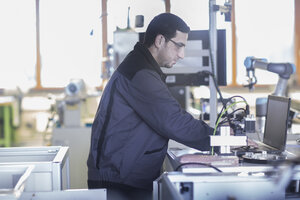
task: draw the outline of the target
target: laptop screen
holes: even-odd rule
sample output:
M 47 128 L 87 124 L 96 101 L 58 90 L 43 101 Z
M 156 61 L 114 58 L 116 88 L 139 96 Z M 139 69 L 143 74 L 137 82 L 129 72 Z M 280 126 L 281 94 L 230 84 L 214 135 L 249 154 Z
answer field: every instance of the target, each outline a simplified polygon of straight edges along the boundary
M 285 149 L 287 134 L 290 105 L 290 98 L 286 97 L 270 95 L 268 97 L 266 118 L 264 134 L 263 143 L 264 143 L 277 149 L 280 150 L 284 151 Z

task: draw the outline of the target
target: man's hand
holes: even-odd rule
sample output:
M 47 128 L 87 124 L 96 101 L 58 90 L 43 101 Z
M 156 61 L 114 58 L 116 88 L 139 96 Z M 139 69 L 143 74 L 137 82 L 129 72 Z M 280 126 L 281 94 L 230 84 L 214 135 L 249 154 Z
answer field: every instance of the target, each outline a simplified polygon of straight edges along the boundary
M 247 142 L 248 146 L 250 146 L 256 148 L 258 147 L 258 144 L 248 137 L 247 138 Z

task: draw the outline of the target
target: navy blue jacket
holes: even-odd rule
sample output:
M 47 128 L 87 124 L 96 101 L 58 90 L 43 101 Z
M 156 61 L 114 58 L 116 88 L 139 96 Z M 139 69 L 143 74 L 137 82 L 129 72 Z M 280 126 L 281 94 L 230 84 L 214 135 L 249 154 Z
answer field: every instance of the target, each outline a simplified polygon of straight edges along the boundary
M 160 170 L 167 151 L 168 140 L 171 139 L 191 147 L 201 150 L 210 150 L 210 136 L 214 130 L 201 120 L 198 120 L 181 108 L 179 103 L 173 98 L 164 81 L 165 77 L 159 66 L 150 53 L 142 44 L 137 43 L 132 52 L 130 52 L 111 77 L 103 92 L 101 99 L 93 124 L 92 129 L 91 144 L 89 156 L 87 163 L 88 167 L 88 180 L 97 181 L 109 181 L 128 185 L 139 188 L 152 189 L 152 183 L 160 174 Z

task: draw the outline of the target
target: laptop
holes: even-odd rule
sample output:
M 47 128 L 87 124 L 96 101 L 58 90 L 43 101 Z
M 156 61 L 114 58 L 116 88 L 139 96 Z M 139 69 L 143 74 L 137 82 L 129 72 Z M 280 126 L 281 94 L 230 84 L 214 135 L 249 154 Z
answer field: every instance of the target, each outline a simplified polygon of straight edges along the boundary
M 257 142 L 258 146 L 256 150 L 261 151 L 267 151 L 267 153 L 277 153 L 275 154 L 281 153 L 285 151 L 287 136 L 288 125 L 291 100 L 290 98 L 281 96 L 269 95 L 267 102 L 267 108 L 264 132 L 263 142 Z

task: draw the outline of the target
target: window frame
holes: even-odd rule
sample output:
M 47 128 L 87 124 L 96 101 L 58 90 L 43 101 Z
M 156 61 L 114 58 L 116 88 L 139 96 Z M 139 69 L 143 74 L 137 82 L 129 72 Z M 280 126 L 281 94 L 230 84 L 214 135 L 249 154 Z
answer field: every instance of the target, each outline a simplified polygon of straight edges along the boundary
M 232 83 L 225 87 L 238 87 L 242 86 L 237 83 L 237 61 L 236 38 L 236 32 L 235 9 L 235 0 L 231 0 L 232 4 L 231 22 L 232 34 Z M 300 1 L 294 0 L 295 4 L 294 17 L 295 15 L 295 24 L 294 31 L 295 29 L 294 40 L 295 45 L 294 52 L 294 57 L 296 68 L 296 80 L 300 80 L 300 71 L 298 66 L 300 65 L 300 24 Z M 37 35 L 36 70 L 36 86 L 32 89 L 39 90 L 43 90 L 48 89 L 52 90 L 56 88 L 46 88 L 41 86 L 41 65 L 39 43 L 39 0 L 36 0 L 36 17 Z M 102 57 L 104 58 L 106 57 L 107 37 L 107 0 L 102 0 L 102 20 L 101 18 L 102 24 Z M 166 12 L 170 12 L 171 5 L 170 0 L 165 0 L 165 8 Z M 102 61 L 101 67 L 102 69 L 102 74 L 106 73 L 105 65 L 105 61 Z M 107 80 L 103 79 L 103 83 L 96 88 L 103 89 L 103 86 Z M 300 81 L 296 81 L 296 86 L 300 87 Z M 264 87 L 267 85 L 258 85 L 258 87 Z

